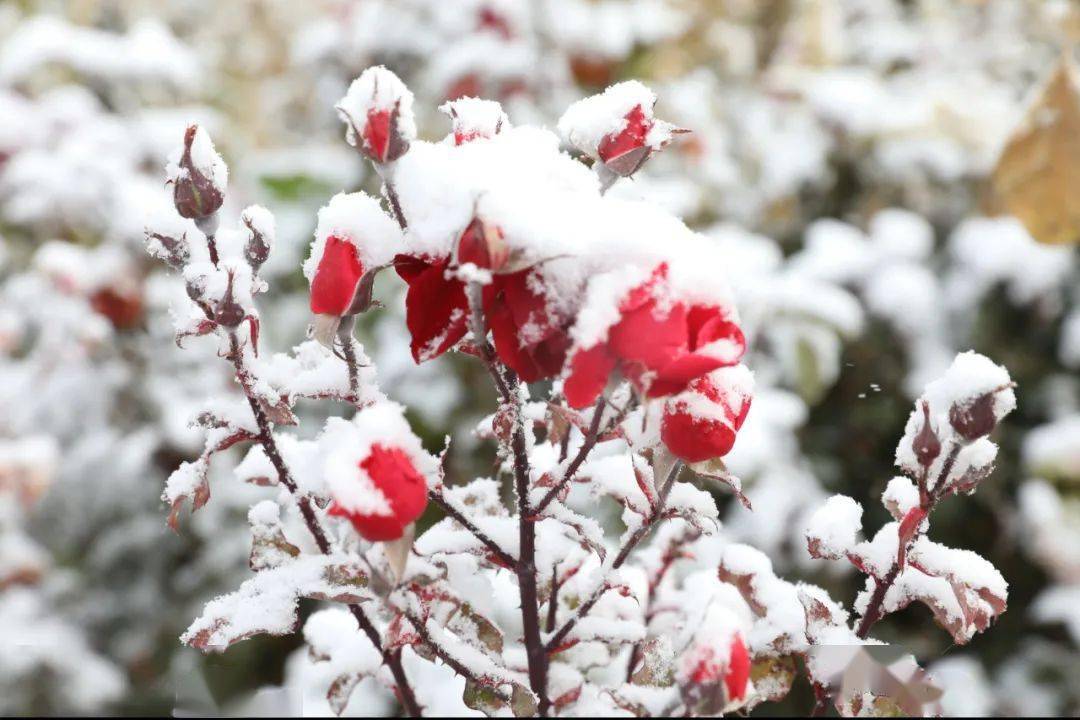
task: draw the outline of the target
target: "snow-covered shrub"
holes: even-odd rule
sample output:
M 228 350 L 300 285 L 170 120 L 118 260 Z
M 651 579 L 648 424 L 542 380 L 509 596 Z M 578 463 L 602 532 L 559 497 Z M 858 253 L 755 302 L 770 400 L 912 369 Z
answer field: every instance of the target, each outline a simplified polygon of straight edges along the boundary
M 365 70 L 338 106 L 350 143 L 376 166 L 387 207 L 363 192 L 336 195 L 321 211 L 304 273 L 310 283 L 311 338 L 283 354 L 260 347 L 258 296 L 269 288 L 259 271 L 275 241 L 272 215 L 259 206 L 243 211 L 241 230 L 219 224 L 228 173 L 202 128 L 190 126 L 170 171 L 177 211 L 197 224 L 181 234 L 168 218 L 147 229 L 149 251 L 183 276 L 189 300 L 176 311 L 177 341 L 207 336 L 231 367 L 242 396 L 211 397 L 197 417 L 207 436 L 202 456 L 173 472 L 164 492 L 174 526 L 187 502 L 196 511 L 211 502 L 211 457 L 241 443 L 251 446 L 234 475 L 266 490 L 250 513 L 252 578 L 210 603 L 181 637 L 184 644 L 216 652 L 258 634 L 282 635 L 297 631 L 301 598 L 332 603 L 303 624 L 311 667 L 306 674 L 336 713 L 391 697 L 408 713 L 712 715 L 782 699 L 804 666 L 823 705 L 831 695 L 842 712 L 933 710 L 933 690 L 912 658 L 885 665 L 864 649 L 875 621 L 918 598 L 961 643 L 1005 610 L 1006 583 L 986 560 L 927 540 L 928 515 L 945 496 L 971 492 L 991 471 L 997 447 L 986 437 L 1016 404 L 1008 372 L 979 354 L 963 353 L 917 403 L 895 457 L 907 477 L 894 478 L 882 499 L 895 518 L 870 541 L 857 542 L 861 507 L 836 495 L 813 518 L 806 533 L 813 557 L 849 559 L 870 578 L 856 604 L 858 623 L 820 587 L 781 580 L 763 553 L 717 535 L 719 511 L 708 486 L 731 488 L 753 512 L 722 458 L 731 451 L 753 403 L 753 374 L 741 364 L 747 341 L 723 273 L 726 250 L 654 204 L 608 193 L 673 138 L 671 127 L 653 117 L 654 95 L 640 84 L 619 85 L 571 107 L 558 125 L 564 140 L 592 161 L 593 169 L 563 152 L 557 135 L 528 125 L 513 127 L 493 101 L 451 104 L 452 132 L 437 143 L 416 139 L 412 94 L 388 69 Z M 406 324 L 418 365 L 457 351 L 484 366 L 498 405 L 476 430 L 498 448 L 494 474 L 469 481 L 449 478 L 444 460 L 423 447 L 397 404 L 377 386 L 376 369 L 352 334 L 358 316 L 378 309 L 374 278 L 385 270 L 406 282 Z M 302 400 L 337 401 L 351 418 L 329 416 L 315 435 L 282 431 L 300 422 L 294 408 Z M 419 533 L 416 525 L 430 502 L 443 517 Z

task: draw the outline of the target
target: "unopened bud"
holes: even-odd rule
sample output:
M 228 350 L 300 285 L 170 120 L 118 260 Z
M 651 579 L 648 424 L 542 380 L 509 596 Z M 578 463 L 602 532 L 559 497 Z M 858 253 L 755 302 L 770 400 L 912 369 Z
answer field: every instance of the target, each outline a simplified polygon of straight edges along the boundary
M 923 425 L 913 439 L 913 450 L 920 465 L 928 468 L 941 453 L 941 442 L 931 424 L 928 404 L 924 399 L 922 403 L 923 417 Z
M 244 210 L 241 217 L 243 222 L 249 231 L 249 238 L 244 249 L 244 257 L 255 273 L 265 263 L 269 256 L 274 238 L 274 227 L 273 218 L 268 211 L 259 206 L 252 206 Z
M 458 242 L 457 260 L 459 264 L 471 263 L 482 269 L 497 271 L 505 265 L 509 257 L 509 250 L 502 232 L 498 227 L 486 224 L 477 217 L 469 225 L 462 234 Z
M 235 299 L 233 287 L 234 283 L 234 276 L 232 272 L 229 272 L 227 285 L 225 293 L 218 305 L 215 314 L 215 319 L 218 324 L 224 327 L 232 329 L 238 327 L 244 319 L 246 313 L 243 308 Z
M 173 186 L 175 208 L 182 217 L 197 220 L 211 216 L 219 210 L 223 203 L 225 187 L 227 183 L 227 167 L 216 151 L 207 133 L 200 126 L 192 124 L 187 128 L 179 158 L 170 163 L 168 170 L 169 176 L 168 180 Z
M 981 395 L 968 403 L 956 403 L 950 408 L 949 421 L 954 430 L 967 441 L 971 442 L 987 435 L 993 430 L 997 423 L 994 407 L 995 400 L 993 392 Z

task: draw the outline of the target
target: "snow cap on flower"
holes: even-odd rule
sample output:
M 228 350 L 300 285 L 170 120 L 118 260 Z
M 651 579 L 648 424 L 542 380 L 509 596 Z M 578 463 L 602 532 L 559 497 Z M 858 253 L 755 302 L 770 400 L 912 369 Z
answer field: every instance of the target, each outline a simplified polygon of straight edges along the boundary
M 465 97 L 449 101 L 439 107 L 440 111 L 450 116 L 452 121 L 452 135 L 454 145 L 460 145 L 478 139 L 490 138 L 498 134 L 505 128 L 509 127 L 509 119 L 498 102 L 469 97 Z
M 315 238 L 302 270 L 311 284 L 310 309 L 316 317 L 315 336 L 325 343 L 331 341 L 341 318 L 368 309 L 374 270 L 390 262 L 401 243 L 401 232 L 398 226 L 383 210 L 375 199 L 363 193 L 340 193 L 319 211 Z
M 336 106 L 340 117 L 347 127 L 346 140 L 374 162 L 381 164 L 395 161 L 407 152 L 417 133 L 413 109 L 413 94 L 394 73 L 382 66 L 370 67 L 353 81 L 346 94 Z
M 716 370 L 691 382 L 686 391 L 667 399 L 661 429 L 661 438 L 672 454 L 690 463 L 700 462 L 726 455 L 733 447 L 737 433 L 743 423 L 750 408 L 753 389 L 753 375 L 744 364 Z
M 182 145 L 172 153 L 166 166 L 167 183 L 173 184 L 174 204 L 181 217 L 199 220 L 213 215 L 222 206 L 228 179 L 228 170 L 224 161 L 217 152 L 207 132 L 200 125 L 192 124 L 187 127 Z
M 407 423 L 400 405 L 388 401 L 363 409 L 351 422 L 331 417 L 318 441 L 323 473 L 332 499 L 329 514 L 347 518 L 360 535 L 371 541 L 390 541 L 402 537 L 406 528 L 422 514 L 427 504 L 428 479 L 437 473 L 438 461 L 425 451 Z
M 649 88 L 637 81 L 628 81 L 608 87 L 603 93 L 580 100 L 569 107 L 558 122 L 558 130 L 566 142 L 583 153 L 603 163 L 605 167 L 616 175 L 626 177 L 636 172 L 651 154 L 665 146 L 679 129 L 667 122 L 656 120 L 653 114 L 656 96 Z

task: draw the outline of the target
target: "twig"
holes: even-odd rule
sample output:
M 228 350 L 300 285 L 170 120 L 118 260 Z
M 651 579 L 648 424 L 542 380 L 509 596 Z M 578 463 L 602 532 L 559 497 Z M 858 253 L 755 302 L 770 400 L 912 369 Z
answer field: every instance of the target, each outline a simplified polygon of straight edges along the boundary
M 598 441 L 601 435 L 600 428 L 604 409 L 606 404 L 602 394 L 595 404 L 591 423 L 582 445 L 566 469 L 561 480 L 552 487 L 536 506 L 535 513 L 540 514 L 573 479 L 576 473 Z
M 507 703 L 511 701 L 511 697 L 488 681 L 479 677 L 474 673 L 462 662 L 453 656 L 444 648 L 431 638 L 424 622 L 413 613 L 405 611 L 405 615 L 416 630 L 422 642 L 430 648 L 434 654 L 459 675 L 475 684 L 489 688 L 501 701 Z
M 676 461 L 666 478 L 657 507 L 649 518 L 638 527 L 624 543 L 608 570 L 617 570 L 622 566 L 636 547 L 644 538 L 661 517 L 668 493 L 683 466 L 682 461 Z M 610 588 L 605 579 L 586 601 L 578 609 L 577 613 L 560 628 L 546 643 L 546 649 L 548 653 L 558 648 L 580 620 L 585 617 L 600 598 Z
M 516 569 L 518 561 L 468 519 L 465 515 L 451 504 L 450 500 L 440 492 L 429 490 L 428 496 L 430 501 L 442 509 L 445 514 L 460 524 L 495 555 L 501 563 L 511 570 Z

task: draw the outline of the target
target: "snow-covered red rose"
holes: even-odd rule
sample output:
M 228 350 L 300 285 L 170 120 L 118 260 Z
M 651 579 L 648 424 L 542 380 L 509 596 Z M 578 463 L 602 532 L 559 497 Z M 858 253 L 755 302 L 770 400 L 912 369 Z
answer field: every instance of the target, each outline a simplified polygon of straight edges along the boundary
M 714 715 L 726 713 L 744 704 L 750 689 L 751 660 L 744 635 L 745 624 L 739 620 L 738 614 L 722 604 L 713 603 L 709 606 L 699 624 L 692 629 L 692 636 L 680 655 L 676 675 L 684 700 L 692 714 Z
M 510 125 L 508 118 L 498 102 L 468 97 L 463 97 L 443 104 L 438 110 L 450 116 L 452 123 L 452 131 L 450 137 L 456 146 L 478 139 L 491 138 Z
M 569 360 L 564 392 L 571 407 L 581 408 L 591 404 L 603 390 L 613 372 L 618 371 L 650 397 L 659 397 L 680 392 L 693 380 L 715 369 L 736 364 L 745 350 L 745 337 L 728 309 L 722 306 L 687 302 L 679 298 L 668 279 L 668 265 L 664 263 L 655 268 L 649 277 L 624 293 L 617 304 L 617 317 L 609 317 L 609 325 L 600 340 L 587 344 L 579 343 Z M 600 293 L 607 293 L 609 284 L 606 278 L 600 280 Z
M 330 515 L 347 518 L 358 534 L 370 541 L 392 541 L 403 537 L 412 523 L 422 514 L 427 505 L 427 478 L 437 471 L 437 461 L 425 451 L 405 420 L 402 407 L 390 402 L 382 402 L 357 414 L 351 422 L 332 417 L 319 439 L 319 451 L 323 461 L 323 475 L 332 500 L 329 510 Z
M 347 93 L 336 107 L 340 116 L 347 126 L 347 141 L 375 163 L 379 165 L 395 161 L 407 152 L 411 143 L 416 137 L 416 126 L 412 108 L 413 95 L 399 78 L 385 67 L 379 66 L 366 69 L 350 86 Z
M 753 389 L 753 375 L 743 364 L 732 367 L 719 369 L 693 381 L 684 392 L 673 396 L 666 401 L 661 428 L 661 438 L 667 448 L 676 456 L 690 463 L 694 463 L 724 456 L 730 451 L 750 408 Z
M 685 131 L 669 123 L 656 119 L 652 113 L 657 97 L 649 88 L 637 81 L 628 81 L 608 87 L 603 93 L 586 98 L 570 106 L 558 122 L 559 132 L 568 144 L 595 160 L 611 175 L 604 182 L 610 184 L 615 178 L 632 176 L 652 155 L 670 142 L 675 134 Z
M 318 225 L 308 258 L 304 265 L 304 272 L 311 285 L 310 308 L 314 316 L 313 336 L 325 345 L 332 345 L 342 319 L 366 310 L 370 306 L 372 285 L 376 271 L 392 260 L 394 248 L 400 245 L 400 230 L 375 199 L 363 193 L 342 194 L 335 196 L 319 213 Z

